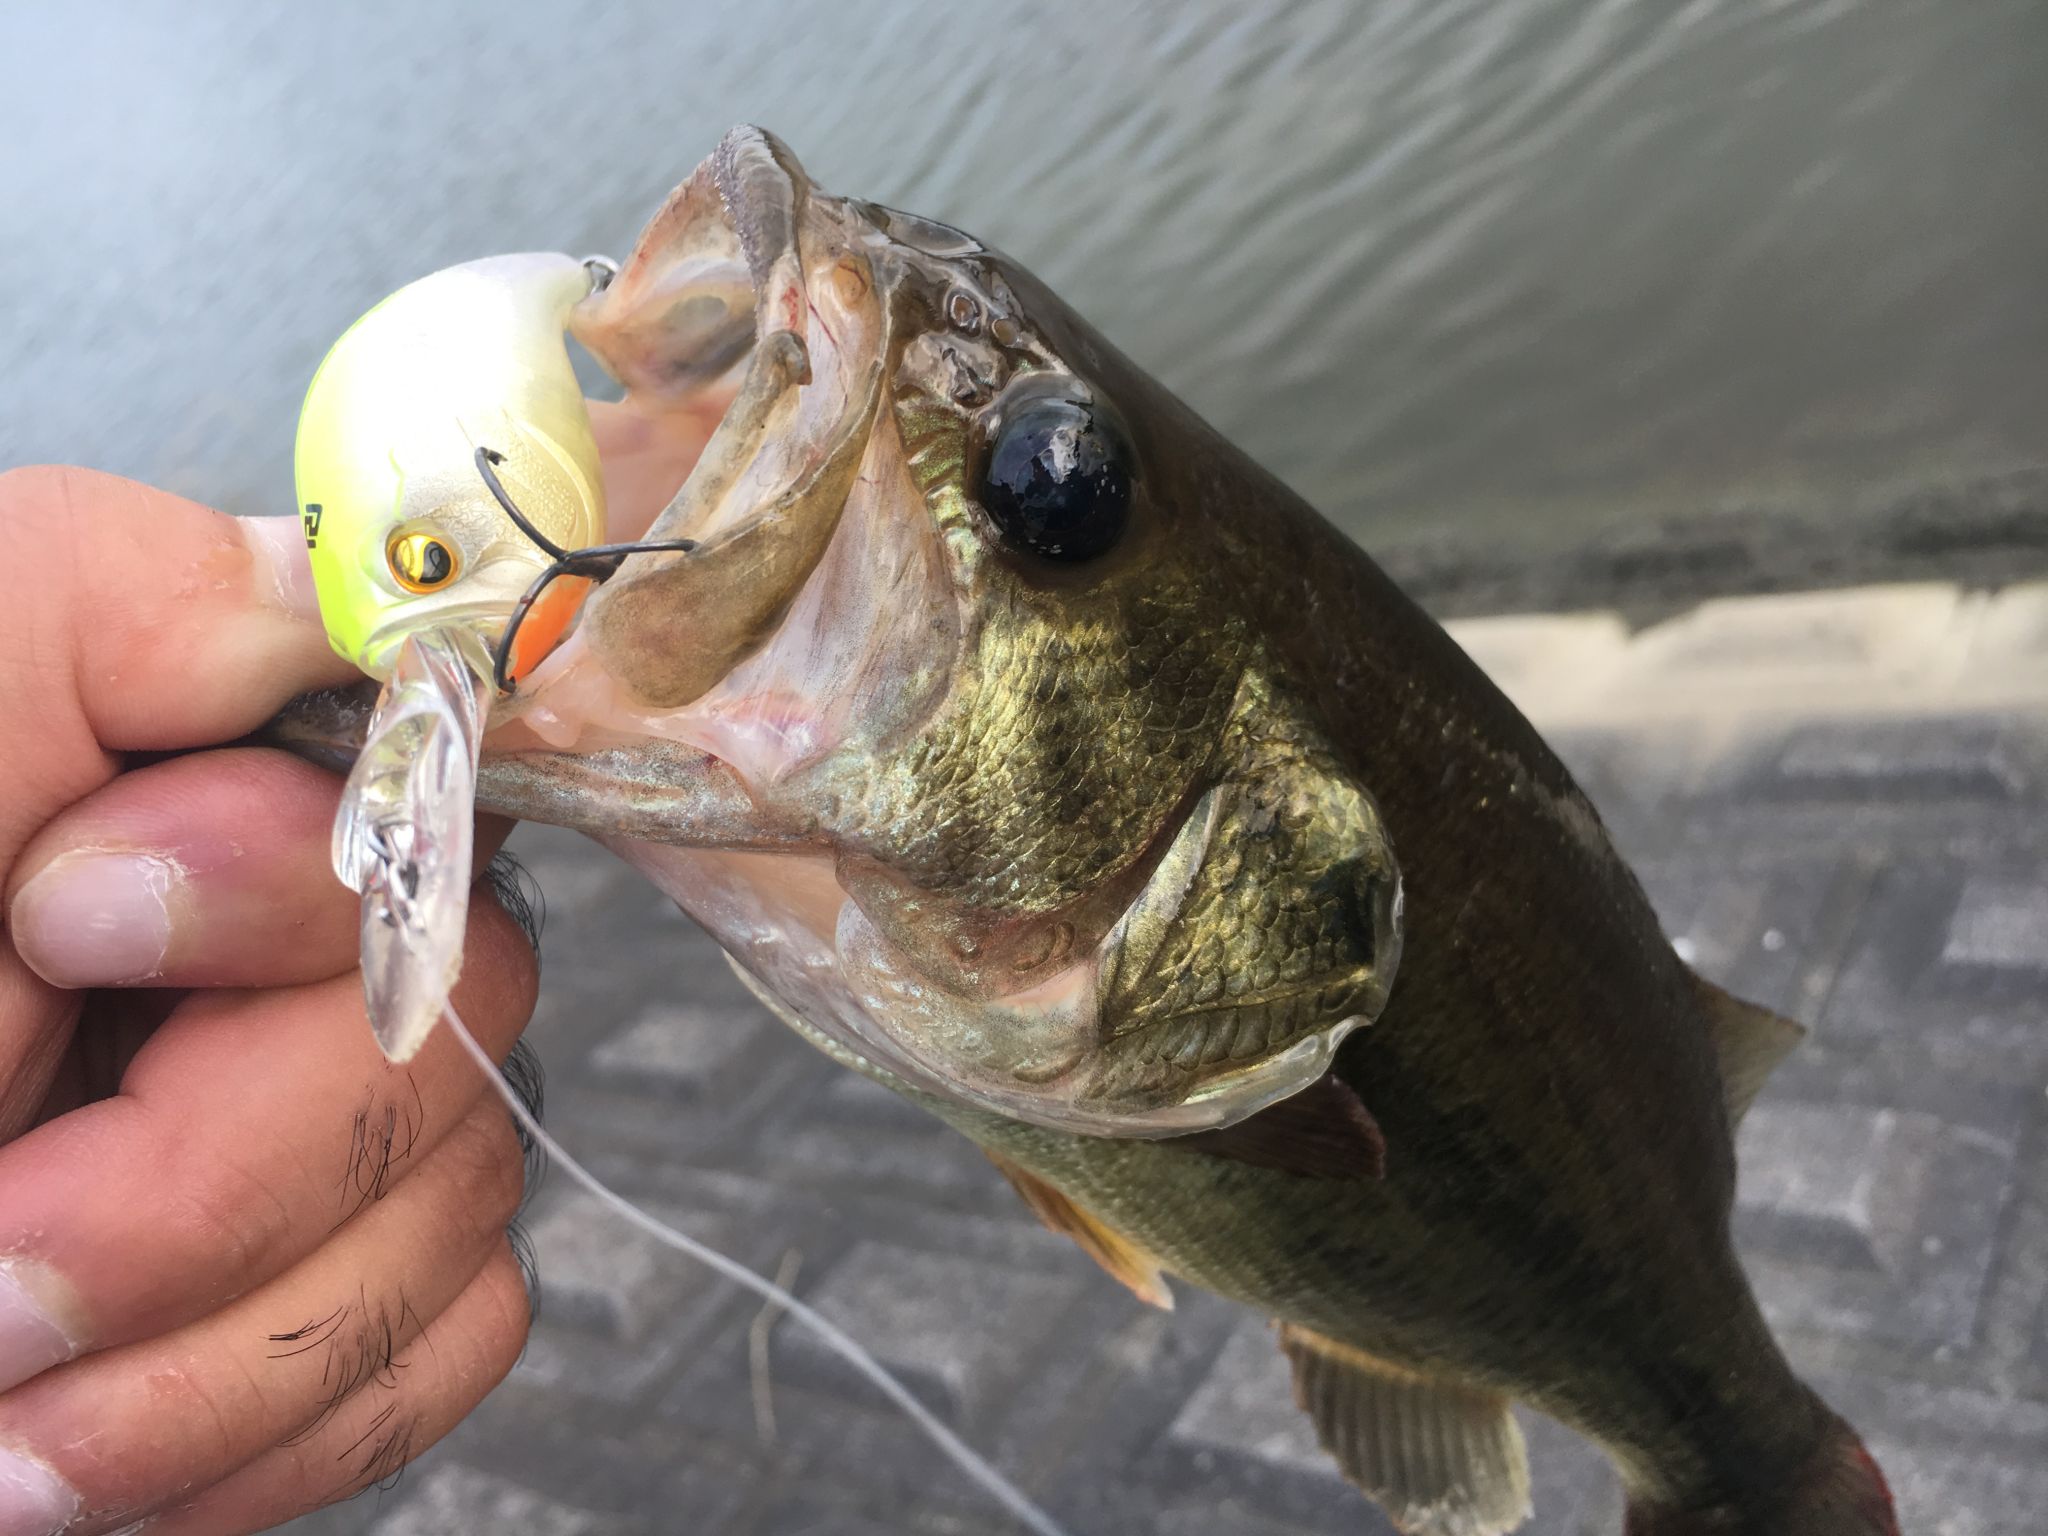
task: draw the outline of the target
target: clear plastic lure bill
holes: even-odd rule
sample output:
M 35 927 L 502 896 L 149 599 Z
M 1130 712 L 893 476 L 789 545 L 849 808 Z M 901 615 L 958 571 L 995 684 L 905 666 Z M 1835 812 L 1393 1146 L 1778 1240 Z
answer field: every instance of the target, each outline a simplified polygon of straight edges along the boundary
M 331 854 L 336 874 L 362 897 L 360 927 L 361 966 L 371 1027 L 386 1057 L 398 1063 L 412 1058 L 440 1019 L 461 968 L 472 867 L 475 791 L 489 692 L 454 636 L 439 628 L 406 636 L 379 699 L 362 749 L 347 780 L 333 832 Z

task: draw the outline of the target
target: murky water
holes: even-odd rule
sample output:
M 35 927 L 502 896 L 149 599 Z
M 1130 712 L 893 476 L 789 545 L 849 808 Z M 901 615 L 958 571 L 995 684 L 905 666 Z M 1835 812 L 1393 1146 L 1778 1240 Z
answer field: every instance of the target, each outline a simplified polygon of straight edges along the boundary
M 0 463 L 61 457 L 146 476 L 239 510 L 287 510 L 291 426 L 308 373 L 344 323 L 385 291 L 442 263 L 521 246 L 622 249 L 663 194 L 738 119 L 778 130 L 823 184 L 948 218 L 1013 251 L 1250 450 L 1371 544 L 1439 532 L 1559 542 L 1603 522 L 1751 503 L 1844 517 L 1911 488 L 2048 460 L 2047 10 L 2035 0 L 1701 0 L 1685 5 L 1562 0 L 1217 0 L 1020 6 L 643 0 L 544 6 L 457 4 L 16 8 L 0 25 L 0 284 L 10 316 L 0 397 Z

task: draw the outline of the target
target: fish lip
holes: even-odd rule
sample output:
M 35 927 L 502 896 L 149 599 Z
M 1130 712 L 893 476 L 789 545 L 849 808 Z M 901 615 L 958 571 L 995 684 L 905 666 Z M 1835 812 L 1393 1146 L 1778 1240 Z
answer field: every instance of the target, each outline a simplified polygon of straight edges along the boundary
M 718 423 L 691 460 L 676 456 L 682 481 L 642 535 L 650 547 L 631 553 L 588 599 L 575 630 L 553 658 L 591 656 L 640 705 L 674 710 L 700 698 L 773 641 L 832 541 L 887 405 L 893 310 L 876 284 L 859 225 L 841 199 L 818 193 L 786 147 L 760 129 L 734 129 L 649 222 L 613 282 L 572 311 L 571 331 L 628 389 L 626 407 L 680 444 L 685 412 L 701 426 L 709 406 L 719 409 Z M 544 662 L 531 675 L 537 690 L 567 669 Z M 638 532 L 629 512 L 616 532 Z
M 712 174 L 724 215 L 740 243 L 757 298 L 756 343 L 764 339 L 771 320 L 784 330 L 799 331 L 802 315 L 801 307 L 775 313 L 772 306 L 789 298 L 801 306 L 804 280 L 796 246 L 812 189 L 810 179 L 786 145 L 764 129 L 742 123 L 728 131 L 711 157 Z M 779 269 L 786 263 L 796 263 L 794 290 L 787 295 L 778 288 Z
M 578 830 L 593 836 L 639 838 L 697 846 L 687 839 L 662 838 L 654 827 L 623 826 L 588 814 L 592 801 L 579 792 L 575 776 L 564 771 L 569 764 L 602 767 L 608 754 L 633 745 L 631 739 L 584 743 L 567 752 L 542 739 L 521 734 L 518 721 L 510 721 L 486 734 L 475 805 L 479 811 Z M 236 745 L 280 750 L 344 778 L 351 772 L 363 745 L 381 693 L 379 682 L 366 678 L 293 697 L 268 722 Z M 714 838 L 702 845 L 793 848 L 803 842 L 802 829 L 787 829 L 749 816 L 736 826 L 730 801 L 721 804 L 715 792 L 708 800 L 692 800 L 680 824 L 721 823 L 731 843 Z M 677 743 L 665 771 L 673 781 L 697 785 L 699 795 L 728 783 L 744 796 L 744 782 L 736 767 L 718 754 L 694 745 Z M 671 811 L 658 831 L 673 834 L 679 823 Z M 639 760 L 637 777 L 645 779 L 645 760 Z
M 650 219 L 614 276 L 572 310 L 568 329 L 640 402 L 676 406 L 726 377 L 776 329 L 801 328 L 802 269 L 794 254 L 814 187 L 788 147 L 763 129 L 743 124 L 731 129 Z
M 653 423 L 718 412 L 708 449 L 729 425 L 750 377 L 772 358 L 790 393 L 826 381 L 813 377 L 820 350 L 830 354 L 830 383 L 821 393 L 851 394 L 861 381 L 863 363 L 879 363 L 887 350 L 888 313 L 864 259 L 855 253 L 861 221 L 844 216 L 853 204 L 818 190 L 786 144 L 764 129 L 744 123 L 730 130 L 644 227 L 616 275 L 571 309 L 567 330 L 626 390 L 625 405 Z M 800 408 L 794 420 L 779 418 L 774 438 L 815 450 L 822 421 Z M 848 346 L 826 317 L 828 313 L 876 320 Z M 779 487 L 754 477 L 755 502 L 769 500 Z M 703 529 L 670 527 L 666 532 L 690 537 Z M 857 277 L 843 281 L 843 267 L 857 268 Z M 676 488 L 687 486 L 694 463 Z

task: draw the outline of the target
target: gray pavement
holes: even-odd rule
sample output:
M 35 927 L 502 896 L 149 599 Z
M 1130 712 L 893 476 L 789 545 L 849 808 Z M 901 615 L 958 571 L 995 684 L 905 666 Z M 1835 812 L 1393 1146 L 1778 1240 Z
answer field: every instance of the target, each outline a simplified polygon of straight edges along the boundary
M 1457 632 L 1557 741 L 1644 876 L 1677 946 L 1709 976 L 1813 1026 L 1744 1125 L 1738 1234 L 1763 1302 L 1799 1366 L 1863 1428 L 1891 1477 L 1911 1536 L 2039 1536 L 2048 1501 L 2048 741 L 2048 591 L 2015 590 L 1994 601 L 1926 588 L 1717 605 L 1638 635 L 1605 617 L 1482 621 Z M 749 1002 L 706 941 L 624 866 L 566 834 L 525 828 L 515 843 L 549 897 L 543 1000 L 533 1036 L 549 1066 L 549 1120 L 557 1135 L 623 1191 L 765 1270 L 792 1265 L 798 1291 L 862 1336 L 929 1401 L 1084 1536 L 1367 1536 L 1389 1530 L 1316 1453 L 1263 1320 L 1182 1286 L 1171 1316 L 1141 1307 L 1062 1239 L 1041 1230 L 971 1145 L 814 1053 Z M 759 1305 L 636 1237 L 556 1180 L 533 1207 L 545 1307 L 527 1358 L 480 1412 L 400 1483 L 294 1526 L 297 1536 L 359 1536 L 956 1533 L 1006 1527 L 895 1413 L 784 1324 L 757 1330 Z M 1601 1458 L 1560 1428 L 1532 1420 L 1538 1536 L 1615 1536 L 1621 1498 Z

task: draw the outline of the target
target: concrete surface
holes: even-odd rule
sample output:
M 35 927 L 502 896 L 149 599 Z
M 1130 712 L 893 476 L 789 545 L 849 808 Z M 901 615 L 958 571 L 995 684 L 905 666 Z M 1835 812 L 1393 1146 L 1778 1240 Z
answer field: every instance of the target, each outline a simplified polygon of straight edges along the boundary
M 1931 586 L 1722 602 L 1633 635 L 1611 616 L 1491 620 L 1453 627 L 1557 741 L 1643 874 L 1676 943 L 1707 975 L 1813 1026 L 1745 1124 L 1738 1233 L 1757 1288 L 1798 1365 L 1863 1428 L 1892 1479 L 1911 1536 L 2039 1536 L 2048 1496 L 2048 588 L 2009 589 L 1994 600 Z M 549 1065 L 549 1122 L 567 1144 L 630 1195 L 767 1270 L 793 1263 L 798 1291 L 862 1336 L 924 1396 L 1083 1536 L 1385 1536 L 1387 1528 L 1316 1453 L 1263 1320 L 1183 1287 L 1171 1317 L 1140 1306 L 1069 1245 L 1039 1228 L 976 1150 L 881 1091 L 836 1069 L 758 1011 L 699 937 L 629 870 L 568 835 L 527 828 L 516 844 L 550 897 L 543 1004 L 533 1033 Z M 650 1246 L 559 1184 L 541 1194 L 532 1220 L 547 1296 L 529 1356 L 483 1410 L 399 1484 L 293 1526 L 294 1536 L 635 1536 L 691 1532 L 802 1536 L 998 1531 L 1006 1525 L 889 1409 L 784 1325 L 768 1335 L 773 1438 L 763 1436 L 747 1342 L 758 1305 Z M 1531 1421 L 1539 1536 L 1615 1536 L 1621 1501 L 1603 1461 L 1558 1427 Z

